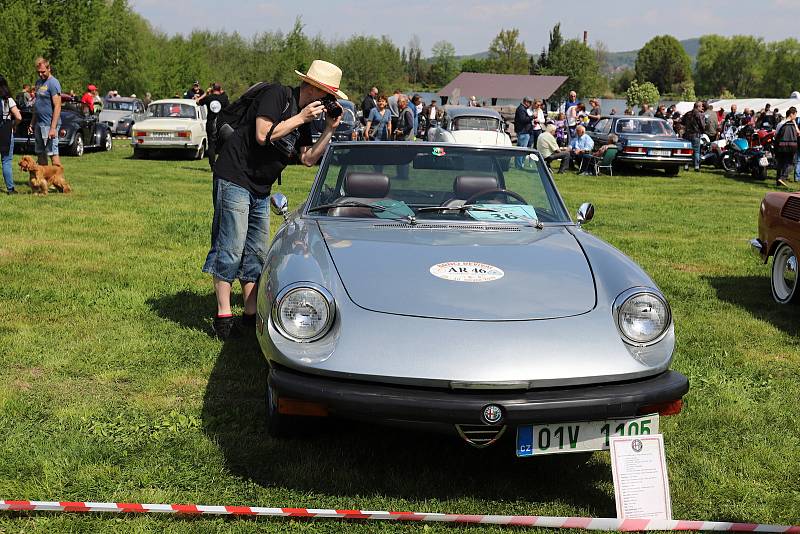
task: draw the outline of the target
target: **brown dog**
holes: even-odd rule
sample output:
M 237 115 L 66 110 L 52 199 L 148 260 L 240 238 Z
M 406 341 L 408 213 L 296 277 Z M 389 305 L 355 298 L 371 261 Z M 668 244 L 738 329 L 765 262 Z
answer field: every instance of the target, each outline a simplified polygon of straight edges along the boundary
M 35 194 L 47 195 L 49 186 L 53 186 L 60 191 L 64 193 L 70 193 L 72 190 L 65 178 L 63 168 L 59 165 L 38 165 L 32 156 L 24 156 L 19 163 L 21 170 L 29 172 L 29 183 L 32 190 Z

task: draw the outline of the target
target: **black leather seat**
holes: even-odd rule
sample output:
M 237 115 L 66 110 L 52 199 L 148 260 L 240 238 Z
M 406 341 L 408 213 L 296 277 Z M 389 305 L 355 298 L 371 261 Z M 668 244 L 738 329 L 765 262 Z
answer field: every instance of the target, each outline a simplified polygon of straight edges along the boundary
M 372 203 L 387 196 L 390 186 L 389 176 L 379 173 L 354 172 L 348 174 L 345 178 L 343 185 L 345 196 L 339 198 L 333 203 L 338 204 L 353 201 Z M 328 216 L 351 217 L 375 217 L 375 213 L 372 209 L 364 207 L 357 207 L 344 206 L 328 209 Z
M 499 183 L 496 176 L 459 176 L 454 179 L 453 188 L 453 198 L 444 203 L 445 206 L 452 207 L 459 207 L 463 205 L 467 199 L 480 192 L 499 188 Z

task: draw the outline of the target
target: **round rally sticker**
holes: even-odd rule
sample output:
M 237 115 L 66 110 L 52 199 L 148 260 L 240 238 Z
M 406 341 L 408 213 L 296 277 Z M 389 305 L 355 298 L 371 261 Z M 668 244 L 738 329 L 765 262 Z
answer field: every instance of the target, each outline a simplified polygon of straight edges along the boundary
M 480 282 L 488 282 L 500 279 L 504 276 L 504 272 L 499 268 L 488 264 L 477 262 L 446 262 L 433 265 L 430 269 L 430 273 L 435 276 L 446 280 L 475 283 Z
M 210 110 L 214 113 L 219 113 L 221 109 L 221 104 L 220 102 L 215 100 L 211 102 L 209 106 Z

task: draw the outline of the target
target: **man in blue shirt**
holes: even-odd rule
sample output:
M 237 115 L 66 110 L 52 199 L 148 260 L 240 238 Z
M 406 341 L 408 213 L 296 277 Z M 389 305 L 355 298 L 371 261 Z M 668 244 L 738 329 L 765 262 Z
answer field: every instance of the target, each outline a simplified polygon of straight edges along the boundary
M 35 98 L 31 122 L 28 132 L 34 135 L 35 143 L 35 150 L 40 165 L 46 165 L 48 156 L 52 157 L 52 165 L 61 165 L 58 148 L 58 133 L 61 123 L 60 115 L 61 109 L 61 87 L 59 82 L 51 73 L 51 69 L 48 61 L 41 57 L 36 59 L 36 66 L 39 77 L 35 86 Z
M 585 127 L 579 124 L 576 128 L 575 135 L 570 142 L 572 157 L 576 160 L 580 162 L 578 170 L 583 174 L 590 174 L 584 168 L 584 162 L 590 160 L 594 146 L 594 142 L 590 136 L 585 131 Z

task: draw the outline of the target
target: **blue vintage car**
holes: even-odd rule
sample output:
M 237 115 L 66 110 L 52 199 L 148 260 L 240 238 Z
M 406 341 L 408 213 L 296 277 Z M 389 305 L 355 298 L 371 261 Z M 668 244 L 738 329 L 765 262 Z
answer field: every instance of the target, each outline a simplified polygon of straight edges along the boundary
M 614 133 L 618 136 L 620 149 L 614 163 L 624 163 L 649 168 L 663 169 L 670 176 L 677 175 L 682 165 L 692 164 L 693 149 L 690 142 L 678 137 L 668 122 L 660 118 L 623 115 L 621 116 L 603 116 L 592 129 L 586 131 L 594 141 L 596 148 L 607 143 L 610 135 Z

